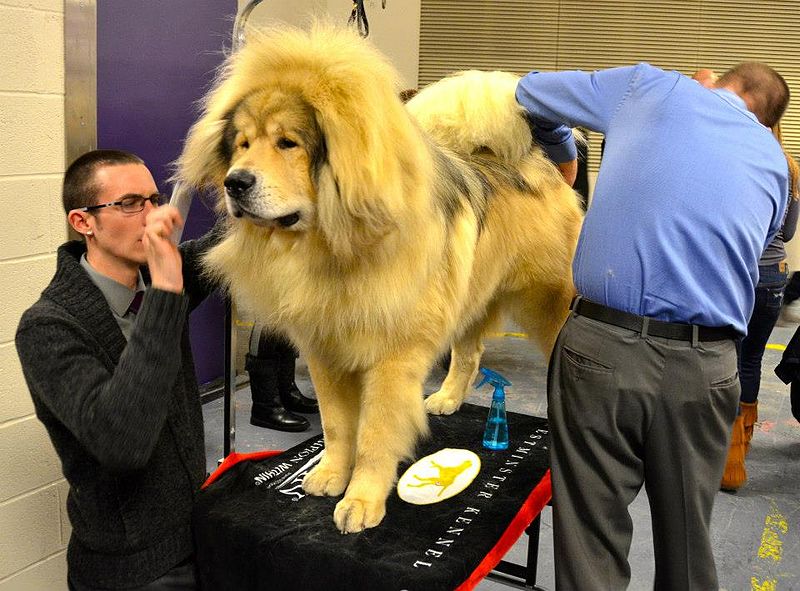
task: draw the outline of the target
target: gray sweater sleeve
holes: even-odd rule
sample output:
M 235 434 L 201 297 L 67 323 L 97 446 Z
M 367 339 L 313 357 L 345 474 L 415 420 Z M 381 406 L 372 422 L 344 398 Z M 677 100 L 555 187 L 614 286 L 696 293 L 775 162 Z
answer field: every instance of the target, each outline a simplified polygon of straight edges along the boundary
M 226 222 L 224 218 L 215 224 L 215 226 L 204 235 L 199 238 L 183 242 L 180 247 L 183 263 L 184 292 L 189 296 L 189 311 L 193 310 L 218 286 L 203 267 L 203 258 L 207 251 L 220 242 L 224 236 L 226 228 Z
M 796 231 L 798 219 L 798 201 L 794 199 L 790 190 L 790 197 L 787 208 L 787 212 L 785 217 L 781 231 L 782 238 L 784 242 L 790 241 L 794 236 Z
M 115 366 L 96 339 L 74 318 L 55 305 L 34 306 L 24 314 L 17 333 L 16 344 L 28 386 L 90 454 L 114 472 L 141 468 L 147 464 L 166 421 L 172 390 L 181 367 L 181 337 L 187 314 L 188 298 L 183 295 L 149 288 L 128 343 Z

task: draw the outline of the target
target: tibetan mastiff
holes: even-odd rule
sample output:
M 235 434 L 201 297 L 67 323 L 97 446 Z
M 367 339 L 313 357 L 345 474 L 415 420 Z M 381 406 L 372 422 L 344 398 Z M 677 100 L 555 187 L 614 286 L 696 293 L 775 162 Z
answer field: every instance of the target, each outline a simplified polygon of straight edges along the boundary
M 357 532 L 380 524 L 400 460 L 412 456 L 417 439 L 427 431 L 426 412 L 449 414 L 459 407 L 478 369 L 483 337 L 503 312 L 518 322 L 549 354 L 573 296 L 571 263 L 582 217 L 575 194 L 533 141 L 523 109 L 513 100 L 517 77 L 506 73 L 470 72 L 445 79 L 421 91 L 406 107 L 398 98 L 398 74 L 383 55 L 351 31 L 318 24 L 309 33 L 294 29 L 250 30 L 245 46 L 228 59 L 178 160 L 176 179 L 194 188 L 215 187 L 230 220 L 226 236 L 205 258 L 209 271 L 226 284 L 235 302 L 265 325 L 290 336 L 307 361 L 320 406 L 326 451 L 320 463 L 305 477 L 303 488 L 312 495 L 342 495 L 332 518 L 341 532 Z M 434 361 L 452 346 L 452 365 L 441 389 L 424 401 L 423 384 Z

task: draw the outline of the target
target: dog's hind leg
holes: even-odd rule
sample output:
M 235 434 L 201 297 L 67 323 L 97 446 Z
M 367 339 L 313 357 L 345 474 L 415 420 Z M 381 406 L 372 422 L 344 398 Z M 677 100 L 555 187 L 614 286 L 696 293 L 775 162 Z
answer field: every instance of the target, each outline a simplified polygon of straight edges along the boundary
M 512 317 L 528 332 L 529 336 L 538 346 L 543 355 L 548 359 L 551 353 L 557 337 L 568 315 L 570 304 L 575 292 L 571 280 L 558 286 L 547 289 L 539 287 L 531 288 L 525 296 L 516 300 L 510 310 Z
M 427 433 L 428 426 L 422 398 L 422 383 L 427 372 L 432 354 L 409 351 L 403 351 L 394 359 L 381 363 L 364 375 L 361 413 L 358 430 L 355 464 L 351 480 L 344 497 L 336 506 L 334 513 L 335 525 L 344 533 L 351 533 L 379 525 L 385 514 L 385 503 L 397 476 L 397 468 L 400 461 L 413 455 L 415 445 L 419 436 Z
M 319 464 L 306 475 L 303 481 L 303 489 L 309 494 L 317 496 L 336 496 L 342 494 L 349 483 L 355 458 L 356 435 L 360 409 L 360 391 L 362 386 L 359 374 L 347 373 L 334 373 L 308 355 L 307 361 L 319 404 L 324 437 L 325 449 Z
M 464 334 L 457 338 L 452 347 L 450 364 L 447 375 L 440 389 L 425 400 L 425 407 L 428 413 L 438 415 L 447 415 L 452 414 L 459 409 L 467 395 L 468 391 L 476 377 L 484 347 L 482 341 L 488 322 L 481 322 L 475 324 Z

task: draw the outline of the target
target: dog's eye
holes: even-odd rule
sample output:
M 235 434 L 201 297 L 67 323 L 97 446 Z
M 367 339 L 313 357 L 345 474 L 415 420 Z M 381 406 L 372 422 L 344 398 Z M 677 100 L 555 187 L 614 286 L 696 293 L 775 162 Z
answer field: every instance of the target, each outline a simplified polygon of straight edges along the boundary
M 238 147 L 241 149 L 245 149 L 245 150 L 249 148 L 249 142 L 246 140 L 242 140 L 241 142 L 240 140 Z
M 277 143 L 277 147 L 280 149 L 290 149 L 298 146 L 297 143 L 287 138 L 280 138 Z

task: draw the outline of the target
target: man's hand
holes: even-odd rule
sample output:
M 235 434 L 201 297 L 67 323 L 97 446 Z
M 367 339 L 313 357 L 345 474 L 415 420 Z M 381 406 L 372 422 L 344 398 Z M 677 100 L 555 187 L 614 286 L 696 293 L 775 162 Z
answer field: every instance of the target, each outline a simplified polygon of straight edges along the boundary
M 575 159 L 567 162 L 557 163 L 559 169 L 566 182 L 572 187 L 577 177 L 578 166 L 577 159 Z
M 166 205 L 153 210 L 147 215 L 143 241 L 153 288 L 179 293 L 183 291 L 182 259 L 176 245 L 171 239 L 174 230 L 184 224 L 180 214 L 176 208 Z

